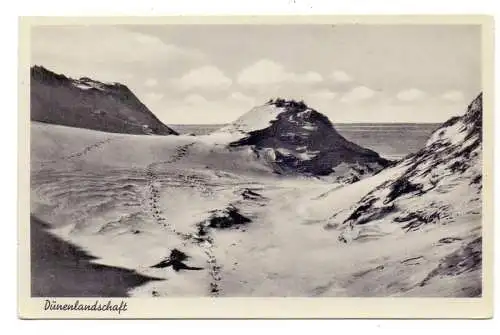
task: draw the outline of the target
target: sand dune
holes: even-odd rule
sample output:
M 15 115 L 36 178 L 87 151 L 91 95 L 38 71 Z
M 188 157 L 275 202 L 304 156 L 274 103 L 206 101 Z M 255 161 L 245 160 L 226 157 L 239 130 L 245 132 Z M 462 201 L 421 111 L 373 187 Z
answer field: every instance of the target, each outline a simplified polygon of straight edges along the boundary
M 92 262 L 97 258 L 88 254 L 79 248 L 63 240 L 48 232 L 46 224 L 32 216 L 30 225 L 31 251 L 31 296 L 36 297 L 100 297 L 104 296 L 111 297 L 125 297 L 129 296 L 128 292 L 133 288 L 144 284 L 149 281 L 157 279 L 141 275 L 133 271 L 121 268 L 101 265 Z
M 35 293 L 60 295 L 71 294 L 129 295 L 146 297 L 179 296 L 476 296 L 481 294 L 481 252 L 478 248 L 481 234 L 481 199 L 479 126 L 468 113 L 463 117 L 444 125 L 429 141 L 429 147 L 399 163 L 353 183 L 345 183 L 304 175 L 277 175 L 267 161 L 247 147 L 229 148 L 228 136 L 139 136 L 115 134 L 36 123 L 32 124 L 31 206 L 32 214 L 45 222 L 57 238 L 48 235 L 34 223 L 32 243 L 39 254 L 33 261 Z M 96 257 L 90 265 L 86 255 L 60 241 L 68 241 Z M 62 259 L 55 258 L 56 250 L 64 250 Z M 172 260 L 172 254 L 184 256 Z M 75 284 L 83 288 L 73 292 Z M 152 277 L 162 280 L 148 281 Z

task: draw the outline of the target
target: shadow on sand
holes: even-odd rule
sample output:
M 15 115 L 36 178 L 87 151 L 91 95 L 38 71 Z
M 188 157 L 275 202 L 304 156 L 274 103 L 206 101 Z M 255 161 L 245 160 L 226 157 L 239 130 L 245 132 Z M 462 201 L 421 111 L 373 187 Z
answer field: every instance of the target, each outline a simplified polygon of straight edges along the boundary
M 149 281 L 162 279 L 143 276 L 134 271 L 125 269 L 92 263 L 96 258 L 88 254 L 81 249 L 55 236 L 47 231 L 48 225 L 35 217 L 31 216 L 31 297 L 128 297 L 128 291 Z

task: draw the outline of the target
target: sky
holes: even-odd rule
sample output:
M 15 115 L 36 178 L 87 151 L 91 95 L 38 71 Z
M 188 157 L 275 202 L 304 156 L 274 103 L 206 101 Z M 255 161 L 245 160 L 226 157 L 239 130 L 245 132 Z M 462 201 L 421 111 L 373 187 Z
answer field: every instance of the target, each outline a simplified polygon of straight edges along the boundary
M 255 106 L 263 104 L 271 98 L 280 97 L 304 100 L 309 106 L 326 115 L 335 123 L 382 122 L 442 122 L 455 115 L 463 114 L 468 104 L 481 90 L 481 26 L 469 25 L 350 25 L 170 25 L 36 26 L 31 31 L 31 63 L 74 78 L 86 77 L 105 82 L 119 82 L 128 86 L 148 108 L 166 124 L 202 124 L 231 122 Z

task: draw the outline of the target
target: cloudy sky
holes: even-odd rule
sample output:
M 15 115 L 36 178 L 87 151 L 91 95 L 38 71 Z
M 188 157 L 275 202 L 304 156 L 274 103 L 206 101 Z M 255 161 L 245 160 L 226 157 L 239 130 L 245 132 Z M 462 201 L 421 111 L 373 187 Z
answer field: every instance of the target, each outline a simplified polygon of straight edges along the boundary
M 225 123 L 233 120 L 253 107 L 277 96 L 303 99 L 308 105 L 325 114 L 334 122 L 441 122 L 454 115 L 463 113 L 466 106 L 481 90 L 481 42 L 479 26 L 369 25 L 211 25 L 164 25 L 160 26 L 53 26 L 37 27 L 32 30 L 32 64 L 42 65 L 53 71 L 75 78 L 86 76 L 98 80 L 124 83 L 166 124 L 192 123 Z

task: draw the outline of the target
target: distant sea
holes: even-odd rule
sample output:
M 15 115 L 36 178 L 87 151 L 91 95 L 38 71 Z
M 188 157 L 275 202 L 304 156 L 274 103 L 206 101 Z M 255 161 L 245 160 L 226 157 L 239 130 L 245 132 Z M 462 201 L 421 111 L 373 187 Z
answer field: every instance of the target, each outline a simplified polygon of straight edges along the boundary
M 171 125 L 169 124 L 168 126 L 179 133 L 180 134 L 206 135 L 218 129 L 222 128 L 226 124 L 176 124 L 178 125 L 173 124 Z
M 424 146 L 431 133 L 438 128 L 441 124 L 427 123 L 360 123 L 352 124 L 338 123 L 333 125 L 340 134 L 350 141 L 362 146 L 373 150 L 377 152 L 382 156 L 391 159 L 397 159 L 405 156 L 408 154 L 416 152 Z M 188 125 L 168 125 L 173 129 L 182 134 L 206 135 L 224 126 L 224 124 L 220 124 L 198 125 L 190 124 Z
M 366 123 L 364 124 L 335 124 L 334 126 L 340 134 L 350 141 L 362 146 L 373 150 L 377 152 L 382 156 L 391 159 L 397 159 L 418 151 L 424 146 L 430 136 L 442 124 L 433 124 L 427 123 L 423 124 L 411 123 L 400 123 L 380 124 Z

